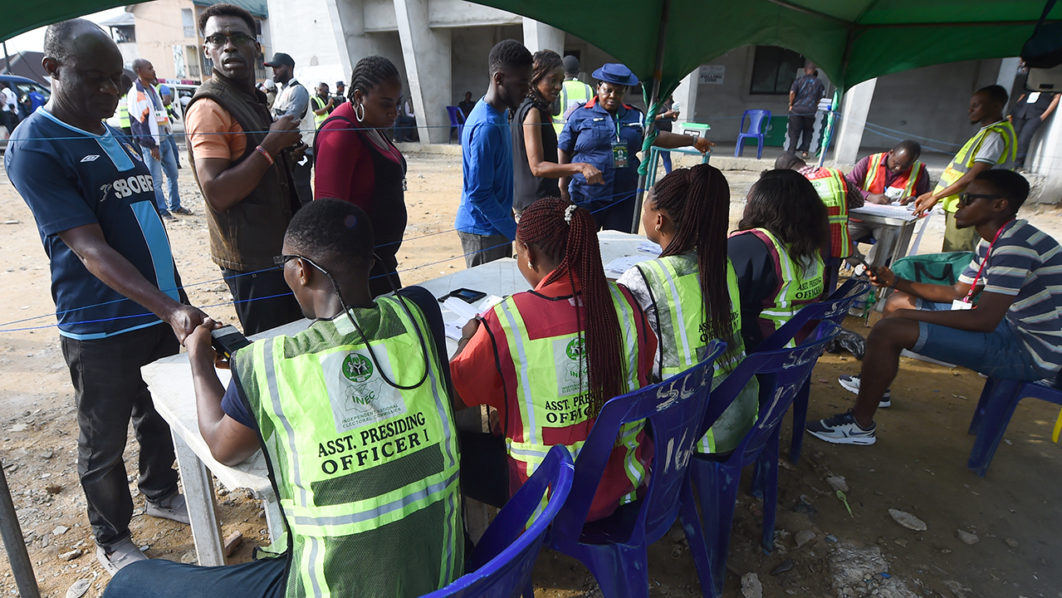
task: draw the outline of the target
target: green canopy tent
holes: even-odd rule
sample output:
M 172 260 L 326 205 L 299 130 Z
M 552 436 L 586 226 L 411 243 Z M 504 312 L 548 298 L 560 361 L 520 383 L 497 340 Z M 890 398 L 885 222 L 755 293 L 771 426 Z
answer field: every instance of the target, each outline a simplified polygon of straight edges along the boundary
M 733 49 L 753 44 L 782 46 L 799 52 L 817 64 L 841 92 L 863 81 L 884 75 L 930 65 L 966 60 L 1017 56 L 1040 18 L 1047 0 L 613 0 L 609 2 L 572 2 L 568 0 L 472 0 L 479 3 L 529 17 L 582 38 L 622 61 L 642 80 L 649 113 L 646 119 L 651 126 L 642 151 L 647 151 L 656 133 L 651 131 L 660 98 L 669 96 L 683 77 L 697 67 Z M 1062 20 L 1062 3 L 1057 4 L 1048 16 L 1048 20 Z M 639 190 L 643 187 L 648 161 L 644 162 Z

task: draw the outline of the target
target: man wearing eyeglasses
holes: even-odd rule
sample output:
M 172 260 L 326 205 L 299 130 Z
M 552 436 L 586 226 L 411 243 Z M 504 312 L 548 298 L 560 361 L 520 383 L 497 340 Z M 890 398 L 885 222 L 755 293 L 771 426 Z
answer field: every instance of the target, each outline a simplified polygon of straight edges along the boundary
M 328 197 L 308 204 L 293 219 L 277 259 L 311 326 L 295 335 L 264 339 L 234 351 L 230 360 L 232 379 L 227 389 L 218 378 L 210 336 L 217 324 L 208 318 L 186 341 L 195 389 L 199 429 L 214 458 L 232 466 L 263 450 L 288 530 L 284 556 L 223 567 L 201 567 L 156 559 L 134 564 L 115 577 L 104 595 L 109 598 L 204 595 L 272 598 L 282 596 L 418 596 L 434 591 L 464 573 L 457 433 L 453 419 L 441 313 L 437 300 L 423 288 L 409 286 L 394 297 L 373 298 L 368 285 L 374 239 L 370 219 L 359 207 Z
M 1062 321 L 1062 249 L 1057 241 L 1015 215 L 1029 194 L 1029 183 L 1018 173 L 999 169 L 980 172 L 959 196 L 955 218 L 958 229 L 973 229 L 980 240 L 975 255 L 954 286 L 921 283 L 899 278 L 885 266 L 870 271 L 873 284 L 895 288 L 886 305 L 883 317 L 870 332 L 860 377 L 843 376 L 841 386 L 858 395 L 853 410 L 808 424 L 807 431 L 830 443 L 868 445 L 876 443 L 876 427 L 873 417 L 877 409 L 892 404 L 888 389 L 897 372 L 900 353 L 904 349 L 978 371 L 991 377 L 1015 380 L 1055 379 L 1062 364 L 1062 344 L 1058 343 Z
M 247 10 L 228 4 L 216 4 L 200 12 L 199 26 L 205 41 L 203 50 L 213 63 L 213 77 L 200 86 L 185 112 L 190 161 L 207 206 L 211 257 L 220 267 L 234 299 L 236 312 L 245 334 L 250 335 L 288 323 L 301 316 L 298 306 L 272 260 L 279 253 L 285 229 L 300 205 L 292 175 L 291 147 L 299 142 L 299 120 L 293 116 L 283 116 L 274 121 L 265 104 L 265 96 L 254 87 L 254 65 L 262 50 L 254 37 L 255 21 Z

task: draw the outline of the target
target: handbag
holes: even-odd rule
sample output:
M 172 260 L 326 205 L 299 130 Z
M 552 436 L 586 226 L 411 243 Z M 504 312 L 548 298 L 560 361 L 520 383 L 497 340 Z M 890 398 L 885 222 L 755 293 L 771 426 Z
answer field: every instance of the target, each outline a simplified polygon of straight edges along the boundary
M 1054 6 L 1057 0 L 1048 0 L 1040 19 L 1035 28 L 1033 34 L 1023 45 L 1021 56 L 1022 60 L 1031 68 L 1052 68 L 1062 63 L 1062 22 L 1043 23 Z

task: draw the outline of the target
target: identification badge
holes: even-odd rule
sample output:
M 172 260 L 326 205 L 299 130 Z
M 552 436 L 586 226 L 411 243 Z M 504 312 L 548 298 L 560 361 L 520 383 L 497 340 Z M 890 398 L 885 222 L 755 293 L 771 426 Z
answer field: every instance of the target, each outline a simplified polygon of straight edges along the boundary
M 963 300 L 953 300 L 952 305 L 952 310 L 968 310 L 973 309 L 974 305 Z
M 625 143 L 618 141 L 613 141 L 612 144 L 613 168 L 626 168 L 628 165 L 628 149 Z

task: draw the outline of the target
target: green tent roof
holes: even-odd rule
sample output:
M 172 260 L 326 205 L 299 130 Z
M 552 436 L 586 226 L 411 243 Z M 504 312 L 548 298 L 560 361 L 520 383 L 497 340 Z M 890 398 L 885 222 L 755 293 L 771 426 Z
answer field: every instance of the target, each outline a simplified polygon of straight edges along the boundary
M 558 0 L 474 0 L 479 3 L 527 16 L 576 35 L 621 60 L 645 82 L 652 79 L 663 12 L 667 10 L 661 77 L 666 90 L 695 68 L 737 47 L 754 44 L 782 46 L 802 53 L 828 74 L 831 81 L 843 89 L 878 76 L 924 66 L 964 60 L 1017 56 L 1045 7 L 1045 0 L 614 0 L 609 2 Z M 1062 3 L 1056 5 L 1048 18 L 1062 20 Z
M 0 0 L 0 15 L 4 15 L 0 22 L 0 40 L 7 40 L 14 36 L 49 24 L 115 7 L 139 3 L 135 0 L 116 1 L 112 0 L 49 0 L 45 2 L 27 2 L 20 0 Z M 267 0 L 225 0 L 248 10 L 253 15 L 263 18 L 268 18 Z M 195 5 L 206 6 L 218 3 L 223 0 L 192 0 Z

